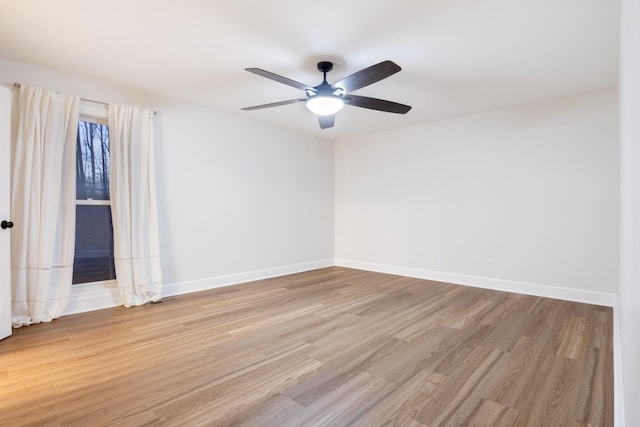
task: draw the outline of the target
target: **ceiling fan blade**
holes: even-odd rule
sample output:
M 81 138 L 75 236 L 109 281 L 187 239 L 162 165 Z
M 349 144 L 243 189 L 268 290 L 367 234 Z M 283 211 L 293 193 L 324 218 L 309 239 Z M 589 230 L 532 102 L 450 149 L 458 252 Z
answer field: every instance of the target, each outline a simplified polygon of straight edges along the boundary
M 333 127 L 335 122 L 335 117 L 334 115 L 330 115 L 328 116 L 318 116 L 319 122 L 321 129 L 324 129 Z
M 348 95 L 343 98 L 345 103 L 346 104 L 358 107 L 399 114 L 405 114 L 413 107 L 406 105 L 381 99 L 354 95 Z
M 313 89 L 312 87 L 288 78 L 279 75 L 262 69 L 256 68 L 246 68 L 245 70 L 263 77 L 273 80 L 298 89 L 304 90 Z
M 363 69 L 346 77 L 332 86 L 335 88 L 342 88 L 344 91 L 349 92 L 359 89 L 377 82 L 394 74 L 400 71 L 401 67 L 391 61 L 387 60 Z
M 266 104 L 259 105 L 248 107 L 241 108 L 241 110 L 248 111 L 261 109 L 279 106 L 297 103 L 306 101 L 308 99 L 306 98 L 298 98 L 300 99 L 295 99 L 277 102 Z

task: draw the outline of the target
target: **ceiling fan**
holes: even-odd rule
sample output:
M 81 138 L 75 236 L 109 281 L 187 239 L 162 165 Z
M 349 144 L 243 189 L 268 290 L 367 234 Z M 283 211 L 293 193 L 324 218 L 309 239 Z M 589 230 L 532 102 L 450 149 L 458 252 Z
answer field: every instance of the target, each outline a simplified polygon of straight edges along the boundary
M 410 106 L 382 99 L 356 95 L 352 95 L 351 92 L 375 83 L 400 71 L 401 67 L 391 61 L 387 60 L 363 69 L 352 74 L 332 85 L 327 82 L 326 76 L 333 68 L 333 62 L 323 61 L 317 64 L 317 70 L 323 73 L 323 82 L 316 86 L 310 86 L 258 68 L 246 68 L 245 70 L 258 75 L 305 91 L 306 97 L 242 108 L 247 111 L 305 102 L 307 107 L 318 116 L 320 126 L 323 130 L 334 126 L 335 115 L 345 104 L 358 107 L 399 114 L 405 114 L 412 108 Z

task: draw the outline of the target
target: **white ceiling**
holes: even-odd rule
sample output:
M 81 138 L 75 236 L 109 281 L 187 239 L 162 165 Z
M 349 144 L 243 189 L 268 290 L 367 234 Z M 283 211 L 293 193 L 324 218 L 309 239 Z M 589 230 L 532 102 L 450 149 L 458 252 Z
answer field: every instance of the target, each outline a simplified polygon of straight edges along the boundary
M 163 0 L 0 0 L 0 58 L 120 84 L 137 91 L 149 92 L 319 136 L 336 139 L 574 94 L 617 87 L 618 23 L 618 0 L 327 0 L 323 1 L 283 0 Z M 329 59 L 336 64 L 328 77 L 330 84 L 360 69 L 389 58 L 404 70 L 355 94 L 382 98 L 414 106 L 406 116 L 346 106 L 336 117 L 335 128 L 320 130 L 316 119 L 302 103 L 249 112 L 239 111 L 242 107 L 302 97 L 304 92 L 244 71 L 248 67 L 258 67 L 310 85 L 320 84 L 321 75 L 316 69 L 316 62 Z

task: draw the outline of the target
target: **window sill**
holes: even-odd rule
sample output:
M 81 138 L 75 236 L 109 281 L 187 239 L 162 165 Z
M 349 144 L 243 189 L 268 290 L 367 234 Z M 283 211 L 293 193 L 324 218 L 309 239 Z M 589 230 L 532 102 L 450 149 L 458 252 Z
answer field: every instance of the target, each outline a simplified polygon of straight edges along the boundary
M 117 286 L 116 278 L 111 280 L 101 281 L 82 283 L 73 284 L 71 289 L 77 288 L 81 288 L 85 289 L 94 288 L 99 289 L 108 288 L 110 289 L 118 287 Z

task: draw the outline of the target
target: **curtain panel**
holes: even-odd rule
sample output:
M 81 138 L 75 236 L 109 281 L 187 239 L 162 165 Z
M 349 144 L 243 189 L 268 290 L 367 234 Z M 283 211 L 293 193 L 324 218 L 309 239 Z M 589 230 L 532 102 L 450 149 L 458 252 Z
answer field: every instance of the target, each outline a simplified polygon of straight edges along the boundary
M 78 121 L 79 98 L 55 93 L 43 89 L 21 86 L 14 111 L 17 116 L 18 124 L 13 136 L 14 156 L 12 160 L 11 215 L 15 225 L 12 232 L 11 247 L 12 281 L 12 315 L 14 327 L 49 321 L 62 315 L 71 289 L 74 253 L 75 217 L 75 150 Z
M 114 235 L 114 254 L 117 286 L 124 306 L 128 307 L 161 300 L 161 272 L 155 180 L 152 111 L 133 107 L 111 104 L 109 108 L 111 170 L 110 175 L 111 201 Z

